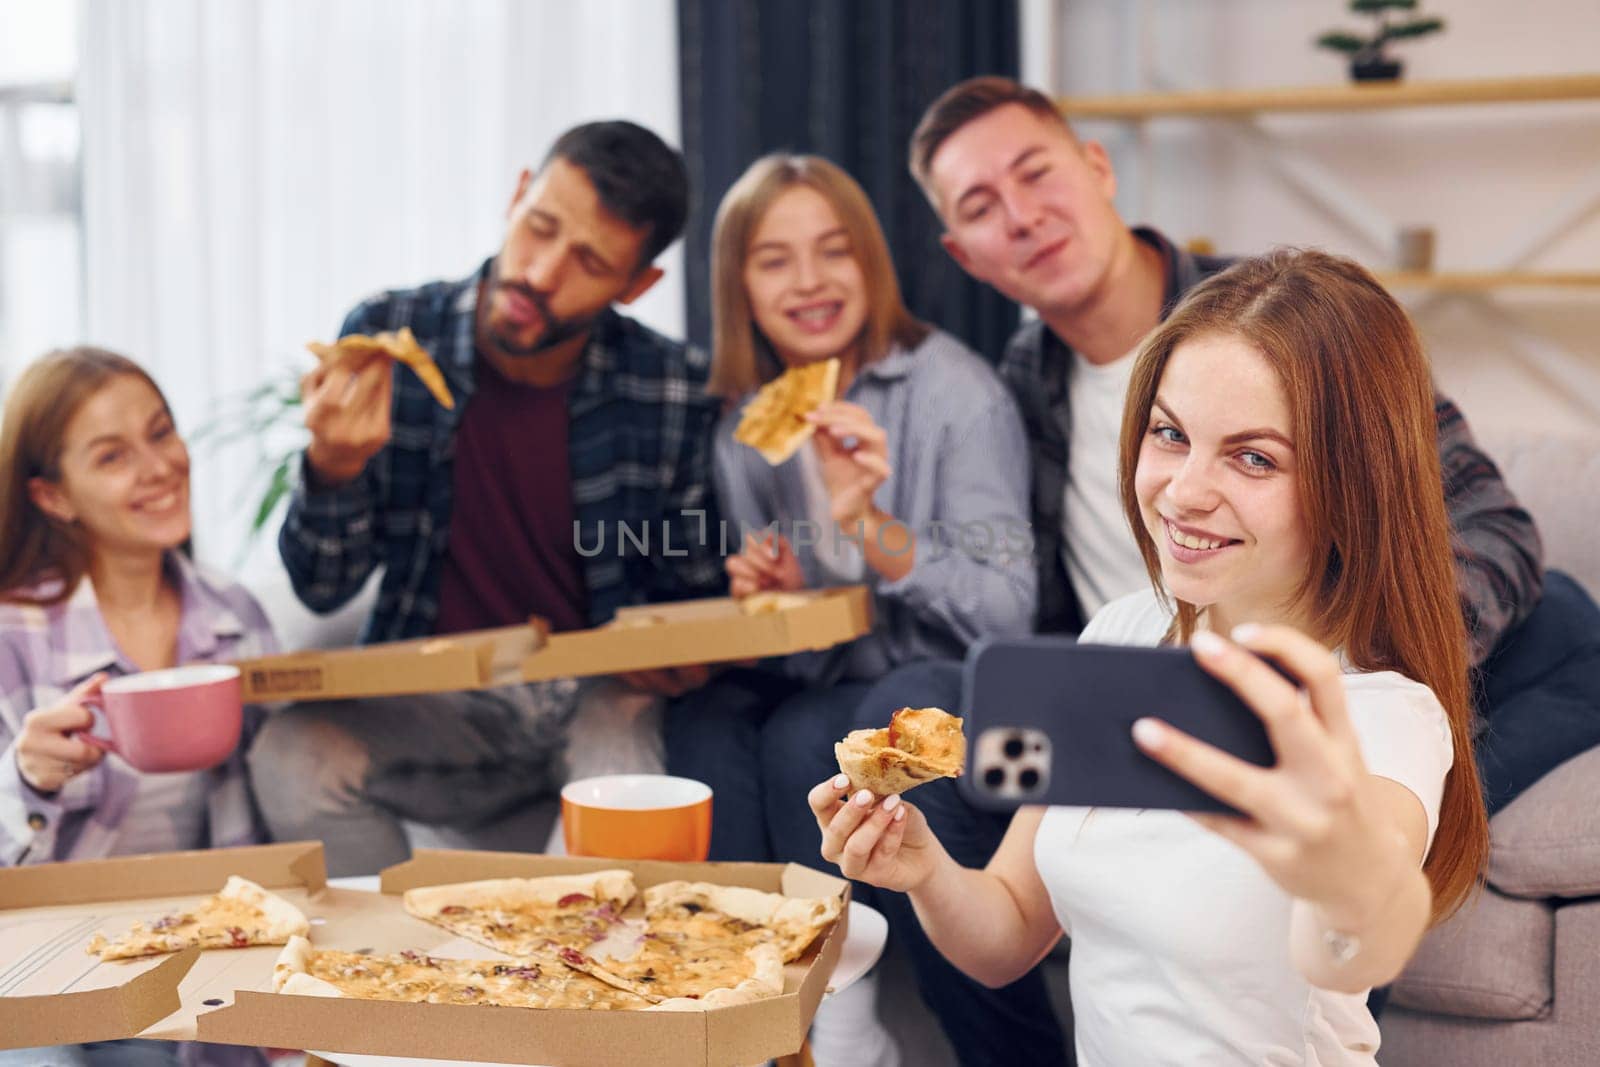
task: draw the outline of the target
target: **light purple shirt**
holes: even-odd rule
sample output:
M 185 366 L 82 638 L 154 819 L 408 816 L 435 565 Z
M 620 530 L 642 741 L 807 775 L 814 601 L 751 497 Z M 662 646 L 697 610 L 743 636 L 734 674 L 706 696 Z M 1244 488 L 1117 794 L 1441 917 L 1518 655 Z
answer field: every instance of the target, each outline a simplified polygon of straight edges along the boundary
M 139 670 L 117 647 L 104 622 L 91 582 L 85 578 L 66 601 L 46 607 L 12 602 L 0 604 L 0 812 L 0 866 L 102 858 L 117 853 L 117 843 L 138 791 L 142 774 L 111 753 L 92 769 L 69 780 L 57 793 L 42 796 L 22 779 L 16 760 L 16 741 L 27 713 L 51 704 L 99 670 L 115 677 Z M 246 589 L 189 561 L 179 553 L 169 553 L 166 563 L 182 594 L 177 650 L 177 663 L 225 662 L 277 652 L 277 643 L 265 614 Z M 246 845 L 264 840 L 249 793 L 244 754 L 263 712 L 247 706 L 243 739 L 235 753 L 222 765 L 205 772 L 207 805 L 204 840 L 159 842 L 165 850 Z M 143 846 L 150 851 L 148 827 Z

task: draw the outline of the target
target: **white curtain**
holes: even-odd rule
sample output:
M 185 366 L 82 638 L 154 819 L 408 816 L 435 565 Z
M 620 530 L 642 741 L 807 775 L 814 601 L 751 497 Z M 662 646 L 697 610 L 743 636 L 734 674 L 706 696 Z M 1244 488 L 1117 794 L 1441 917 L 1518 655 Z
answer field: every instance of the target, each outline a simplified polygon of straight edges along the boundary
M 605 117 L 630 117 L 679 144 L 675 6 L 672 0 L 586 0 L 582 4 L 493 0 L 85 0 L 80 88 L 83 129 L 87 340 L 125 352 L 154 372 L 190 434 L 257 383 L 310 365 L 304 342 L 333 336 L 347 308 L 376 290 L 465 275 L 498 246 L 519 167 L 536 165 L 555 136 L 576 122 Z M 202 556 L 226 566 L 237 563 L 261 479 L 259 441 L 194 451 L 196 533 Z M 664 283 L 631 310 L 668 334 L 682 335 L 683 302 L 676 248 Z M 275 521 L 243 569 L 272 566 Z

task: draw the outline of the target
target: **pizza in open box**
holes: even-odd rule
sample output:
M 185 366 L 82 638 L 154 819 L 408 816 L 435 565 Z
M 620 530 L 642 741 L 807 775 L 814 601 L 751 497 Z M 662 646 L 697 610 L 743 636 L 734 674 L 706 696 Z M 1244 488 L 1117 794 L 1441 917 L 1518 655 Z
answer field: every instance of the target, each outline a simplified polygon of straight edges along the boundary
M 646 930 L 636 953 L 626 958 L 598 959 L 570 949 L 559 954 L 568 964 L 616 986 L 672 1007 L 720 1007 L 782 994 L 784 964 L 799 958 L 816 938 L 838 918 L 841 905 L 838 898 L 793 898 L 744 887 L 677 881 L 653 886 L 644 891 Z M 673 999 L 693 1002 L 673 1005 Z
M 584 948 L 604 939 L 621 920 L 621 912 L 637 893 L 631 872 L 624 870 L 605 870 L 585 874 L 496 879 L 422 887 L 406 891 L 402 899 L 407 912 L 477 943 L 518 957 L 559 948 Z
M 805 416 L 820 406 L 835 399 L 839 370 L 838 359 L 829 359 L 793 367 L 765 385 L 747 402 L 734 433 L 735 440 L 754 448 L 773 466 L 786 462 L 813 434 L 815 427 L 805 420 Z
M 852 789 L 867 789 L 880 796 L 897 794 L 936 778 L 960 776 L 965 759 L 965 743 L 961 719 L 936 708 L 903 708 L 893 713 L 889 728 L 852 731 L 834 747 L 840 769 L 849 777 Z
M 145 922 L 135 922 L 127 934 L 113 940 L 96 933 L 85 950 L 105 960 L 127 959 L 178 951 L 195 945 L 209 949 L 285 944 L 293 935 L 304 935 L 310 930 L 306 916 L 291 903 L 242 877 L 230 876 L 222 890 L 191 907 Z
M 536 957 L 502 961 L 445 959 L 414 951 L 377 955 L 316 948 L 301 936 L 290 940 L 274 967 L 273 991 L 288 994 L 390 1001 L 608 1010 L 634 1010 L 648 1008 L 651 1002 L 574 969 L 554 957 Z

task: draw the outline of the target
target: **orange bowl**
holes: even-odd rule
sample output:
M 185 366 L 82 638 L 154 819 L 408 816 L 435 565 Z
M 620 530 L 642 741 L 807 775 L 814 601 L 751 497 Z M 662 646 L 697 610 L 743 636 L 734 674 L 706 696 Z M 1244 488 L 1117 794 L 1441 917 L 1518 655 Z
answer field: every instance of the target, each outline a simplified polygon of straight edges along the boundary
M 665 775 L 625 774 L 583 779 L 566 784 L 561 793 L 564 842 L 569 855 L 629 859 L 652 859 L 685 862 L 706 861 L 710 845 L 712 790 L 707 784 L 691 779 Z

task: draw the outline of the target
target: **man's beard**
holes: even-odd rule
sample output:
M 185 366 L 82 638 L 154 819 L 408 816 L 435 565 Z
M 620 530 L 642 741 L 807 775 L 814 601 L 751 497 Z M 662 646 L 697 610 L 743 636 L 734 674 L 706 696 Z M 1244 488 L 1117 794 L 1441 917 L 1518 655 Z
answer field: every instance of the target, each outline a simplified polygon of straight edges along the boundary
M 500 281 L 496 283 L 496 292 L 503 289 L 512 290 L 535 306 L 544 330 L 529 344 L 520 344 L 502 328 L 490 327 L 491 340 L 505 355 L 515 358 L 527 358 L 536 357 L 556 346 L 588 331 L 598 318 L 600 313 L 580 318 L 561 319 L 553 315 L 546 298 L 526 286 L 514 282 Z

